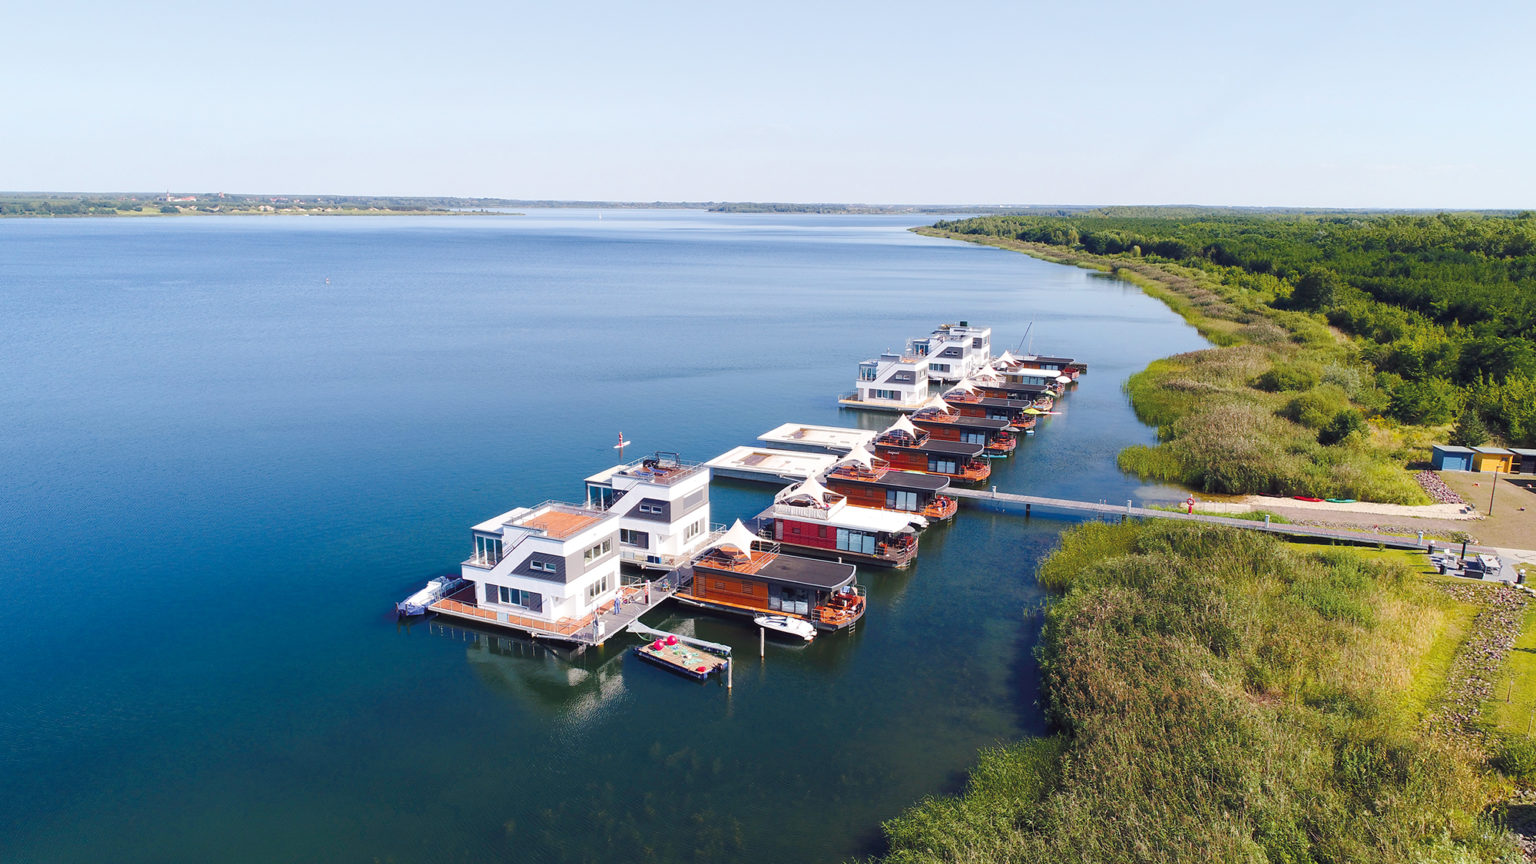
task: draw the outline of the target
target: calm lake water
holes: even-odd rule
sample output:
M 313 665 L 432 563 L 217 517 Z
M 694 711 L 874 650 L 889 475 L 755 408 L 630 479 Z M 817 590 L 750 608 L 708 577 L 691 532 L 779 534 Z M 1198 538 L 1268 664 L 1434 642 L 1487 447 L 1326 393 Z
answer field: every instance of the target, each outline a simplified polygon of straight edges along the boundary
M 391 604 L 469 555 L 469 525 L 520 504 L 582 497 L 582 478 L 613 463 L 618 432 L 637 443 L 631 457 L 659 448 L 706 460 L 785 421 L 872 426 L 876 420 L 836 407 L 860 360 L 955 319 L 993 326 L 996 348 L 1015 347 L 1032 321 L 1033 348 L 1086 359 L 1091 372 L 1013 459 L 993 462 L 999 489 L 1091 499 L 1172 498 L 1116 471 L 1117 450 L 1154 439 L 1128 409 L 1120 385 L 1152 359 L 1204 344 L 1181 320 L 1128 284 L 1019 255 L 909 234 L 922 217 L 706 214 L 698 212 L 557 210 L 502 217 L 246 218 L 0 221 L 0 478 L 0 581 L 0 860 L 30 862 L 835 861 L 878 850 L 880 822 L 925 795 L 956 790 L 979 747 L 1041 730 L 1028 611 L 1042 600 L 1033 567 L 1067 522 L 969 511 L 923 535 L 920 560 L 907 572 L 862 571 L 873 604 L 857 631 L 756 655 L 757 632 L 744 620 L 681 613 L 647 622 L 738 646 L 734 691 L 684 680 L 625 658 L 626 636 L 569 663 L 545 649 L 437 624 L 396 625 Z M 713 520 L 752 516 L 769 502 L 772 487 L 716 482 Z

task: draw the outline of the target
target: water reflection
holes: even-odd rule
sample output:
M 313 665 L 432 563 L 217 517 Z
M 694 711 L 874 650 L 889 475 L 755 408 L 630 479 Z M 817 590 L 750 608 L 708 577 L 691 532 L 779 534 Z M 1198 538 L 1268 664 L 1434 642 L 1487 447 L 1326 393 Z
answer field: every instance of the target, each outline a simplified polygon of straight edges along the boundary
M 567 720 L 579 722 L 598 716 L 601 707 L 620 698 L 625 691 L 622 669 L 622 647 L 613 644 L 583 651 L 512 634 L 490 633 L 433 620 L 428 624 L 433 635 L 465 642 L 465 658 L 479 679 L 494 691 L 514 695 L 522 704 L 550 715 L 564 715 Z

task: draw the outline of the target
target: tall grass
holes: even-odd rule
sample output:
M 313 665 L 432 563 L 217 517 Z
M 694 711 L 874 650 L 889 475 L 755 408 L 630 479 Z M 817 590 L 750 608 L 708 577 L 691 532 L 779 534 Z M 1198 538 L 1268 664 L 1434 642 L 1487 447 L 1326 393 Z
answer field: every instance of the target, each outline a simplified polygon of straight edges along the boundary
M 1039 653 L 1044 706 L 1058 733 L 1050 739 L 1016 744 L 985 754 L 963 797 L 927 801 L 887 825 L 891 862 L 1194 862 L 1198 861 L 1369 862 L 1509 859 L 1511 842 L 1479 815 L 1490 791 L 1476 758 L 1432 735 L 1419 723 L 1425 703 L 1412 697 L 1416 668 L 1447 624 L 1445 599 L 1399 565 L 1367 562 L 1350 552 L 1305 552 L 1255 532 L 1149 521 L 1073 528 L 1038 573 L 1041 583 L 1066 592 L 1049 610 Z

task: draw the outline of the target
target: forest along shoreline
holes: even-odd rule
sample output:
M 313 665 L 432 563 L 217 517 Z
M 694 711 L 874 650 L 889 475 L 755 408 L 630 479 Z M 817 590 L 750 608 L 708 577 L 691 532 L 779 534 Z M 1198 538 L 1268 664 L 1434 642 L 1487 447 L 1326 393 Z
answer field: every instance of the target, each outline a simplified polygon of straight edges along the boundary
M 1523 590 L 1439 575 L 1420 554 L 1305 546 L 1250 531 L 1149 521 L 1119 525 L 1087 524 L 1069 530 L 1038 571 L 1039 583 L 1054 592 L 1040 641 L 1041 702 L 1054 734 L 984 750 L 961 796 L 927 798 L 884 825 L 890 862 L 1077 860 L 1512 860 L 1531 847 L 1525 834 L 1536 815 L 1536 748 L 1521 718 L 1536 712 L 1536 607 Z M 1118 457 L 1122 469 L 1207 492 L 1353 498 L 1423 505 L 1435 489 L 1409 470 L 1435 440 L 1492 434 L 1519 446 L 1535 431 L 1507 395 L 1522 392 L 1536 366 L 1515 347 L 1503 375 L 1456 381 L 1444 361 L 1413 378 L 1388 370 L 1410 346 L 1351 334 L 1340 317 L 1391 319 L 1395 306 L 1355 296 L 1338 275 L 1311 267 L 1262 280 L 1224 263 L 1216 276 L 1169 256 L 1099 255 L 1075 247 L 1090 229 L 1049 217 L 990 217 L 915 231 L 1021 251 L 1049 261 L 1099 269 L 1134 282 L 1191 321 L 1216 347 L 1156 361 L 1126 385 L 1138 416 L 1160 428 L 1157 447 L 1130 447 Z M 1443 326 L 1442 357 L 1480 356 L 1491 344 L 1415 313 L 1404 316 L 1423 345 Z M 1434 217 L 1402 218 L 1395 228 L 1446 224 Z M 1521 216 L 1513 229 L 1531 231 L 1536 223 Z M 1447 228 L 1477 234 L 1475 221 Z

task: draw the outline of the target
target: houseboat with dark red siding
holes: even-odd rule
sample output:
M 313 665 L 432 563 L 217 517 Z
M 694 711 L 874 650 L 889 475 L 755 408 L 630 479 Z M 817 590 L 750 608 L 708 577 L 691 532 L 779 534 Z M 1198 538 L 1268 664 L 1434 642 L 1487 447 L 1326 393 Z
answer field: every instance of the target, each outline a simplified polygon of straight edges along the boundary
M 822 631 L 848 628 L 862 617 L 866 608 L 864 593 L 855 580 L 856 568 L 854 564 L 779 554 L 780 544 L 757 537 L 738 520 L 724 535 L 696 557 L 691 565 L 692 579 L 674 596 L 684 603 L 752 617 L 770 613 L 807 621 Z
M 930 521 L 949 520 L 957 513 L 957 498 L 940 494 L 949 488 L 949 478 L 941 475 L 891 470 L 889 463 L 858 447 L 832 467 L 825 475 L 823 483 L 829 490 L 842 495 L 855 506 L 918 514 Z
M 901 416 L 892 426 L 880 433 L 873 443 L 874 454 L 889 462 L 892 468 L 944 475 L 955 481 L 980 484 L 990 476 L 991 468 L 987 460 L 981 457 L 986 445 L 951 441 L 935 440 L 932 436 L 915 426 L 906 416 Z
M 941 398 L 936 396 L 927 405 L 910 415 L 911 422 L 920 429 L 927 432 L 934 440 L 984 444 L 984 454 L 990 457 L 1000 457 L 1010 455 L 1016 448 L 1017 442 L 1011 430 L 1022 424 L 1012 424 L 1005 420 L 980 417 L 965 417 Z M 1026 428 L 1034 426 L 1034 417 L 1026 417 Z
M 918 547 L 916 529 L 927 526 L 927 519 L 914 513 L 867 508 L 850 504 L 845 495 L 831 491 L 812 478 L 780 491 L 775 498 L 775 503 L 758 517 L 769 526 L 773 540 L 790 549 L 819 557 L 899 568 L 904 567 L 916 556 Z

